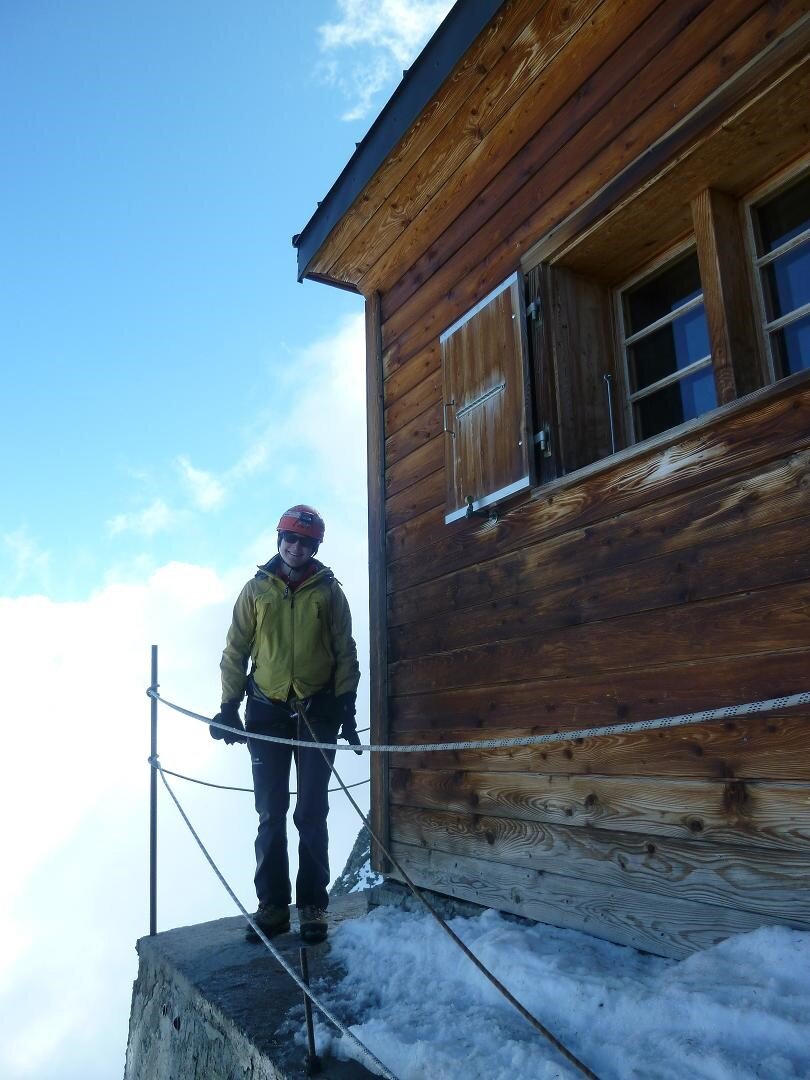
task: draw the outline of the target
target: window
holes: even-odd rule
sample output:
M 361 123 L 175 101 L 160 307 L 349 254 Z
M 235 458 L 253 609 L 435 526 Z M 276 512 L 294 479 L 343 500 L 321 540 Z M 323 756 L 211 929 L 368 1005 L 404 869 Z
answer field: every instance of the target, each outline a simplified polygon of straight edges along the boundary
M 776 378 L 781 378 L 810 367 L 810 175 L 805 175 L 802 179 L 751 207 L 755 249 L 755 263 L 760 283 L 764 326 Z
M 680 257 L 641 282 L 621 291 L 623 342 L 627 365 L 628 388 L 636 440 L 646 439 L 715 408 L 717 398 L 697 254 L 691 252 Z
M 449 523 L 462 517 L 470 510 L 488 507 L 531 484 L 530 426 L 527 415 L 526 335 L 522 277 L 515 273 L 441 335 L 441 347 L 446 441 L 445 448 L 447 495 L 445 522 Z

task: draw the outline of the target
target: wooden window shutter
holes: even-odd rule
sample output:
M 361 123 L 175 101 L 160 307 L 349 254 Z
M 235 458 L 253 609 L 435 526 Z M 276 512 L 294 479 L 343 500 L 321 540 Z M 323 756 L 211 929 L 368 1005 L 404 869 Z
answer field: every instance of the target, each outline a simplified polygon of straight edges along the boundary
M 532 454 L 527 416 L 527 348 L 522 279 L 516 272 L 441 335 L 446 441 L 445 451 L 447 492 L 446 523 L 465 516 L 471 498 L 473 510 L 489 506 L 530 485 Z

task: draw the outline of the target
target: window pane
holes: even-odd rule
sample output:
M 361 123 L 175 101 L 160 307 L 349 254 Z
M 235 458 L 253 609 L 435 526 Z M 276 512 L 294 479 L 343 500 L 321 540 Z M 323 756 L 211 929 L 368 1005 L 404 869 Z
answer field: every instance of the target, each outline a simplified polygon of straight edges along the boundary
M 626 329 L 626 335 L 630 336 L 666 315 L 684 303 L 700 294 L 701 288 L 697 256 L 694 252 L 677 261 L 652 279 L 624 293 Z
M 810 226 L 810 174 L 802 180 L 773 198 L 756 210 L 759 254 L 765 254 L 789 240 Z
M 637 391 L 693 363 L 710 355 L 710 350 L 704 306 L 701 304 L 668 324 L 651 333 L 628 348 L 631 390 Z
M 769 321 L 791 312 L 810 301 L 810 241 L 777 258 L 763 269 L 763 282 L 767 305 Z
M 645 439 L 698 416 L 716 407 L 717 400 L 712 366 L 703 369 L 640 400 L 635 405 L 637 433 L 640 439 Z
M 810 314 L 772 334 L 774 358 L 780 368 L 779 377 L 783 377 L 805 369 L 810 368 Z

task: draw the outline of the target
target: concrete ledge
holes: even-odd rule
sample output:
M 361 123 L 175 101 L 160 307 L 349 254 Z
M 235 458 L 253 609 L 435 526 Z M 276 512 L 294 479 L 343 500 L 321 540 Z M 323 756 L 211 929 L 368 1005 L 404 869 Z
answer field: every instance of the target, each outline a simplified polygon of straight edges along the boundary
M 264 946 L 244 940 L 244 920 L 239 916 L 172 930 L 138 940 L 139 969 L 133 992 L 124 1080 L 294 1080 L 305 1077 L 305 1046 L 293 1041 L 294 1033 L 304 1027 L 303 994 Z M 329 940 L 321 945 L 307 947 L 312 988 L 320 993 L 341 976 L 340 967 L 331 959 Z M 344 920 L 363 916 L 367 910 L 367 895 L 360 892 L 331 902 L 328 916 L 332 927 Z M 373 1075 L 356 1062 L 325 1059 L 319 1076 L 332 1080 L 362 1080 Z M 296 913 L 294 908 L 292 933 L 280 936 L 273 943 L 296 971 L 300 971 Z M 355 1017 L 339 1017 L 348 1027 Z

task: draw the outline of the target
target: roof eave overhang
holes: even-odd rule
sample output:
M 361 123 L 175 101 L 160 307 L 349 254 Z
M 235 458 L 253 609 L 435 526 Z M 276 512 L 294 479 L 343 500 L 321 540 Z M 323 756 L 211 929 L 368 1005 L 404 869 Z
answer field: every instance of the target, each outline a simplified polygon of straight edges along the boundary
M 478 36 L 490 22 L 505 0 L 458 0 L 405 75 L 401 82 L 300 234 L 293 241 L 297 249 L 298 281 L 307 278 L 359 293 L 354 283 L 332 278 L 322 273 L 310 272 L 310 268 L 332 231 L 433 97 Z

